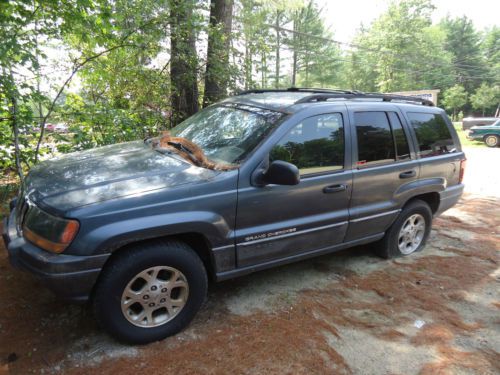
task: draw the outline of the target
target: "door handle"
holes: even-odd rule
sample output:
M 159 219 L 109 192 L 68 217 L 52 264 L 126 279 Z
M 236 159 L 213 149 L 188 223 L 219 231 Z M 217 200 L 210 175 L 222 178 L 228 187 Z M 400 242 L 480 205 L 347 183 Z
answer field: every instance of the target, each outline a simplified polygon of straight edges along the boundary
M 323 193 L 327 194 L 332 193 L 344 191 L 347 189 L 347 185 L 341 184 L 337 184 L 339 185 L 334 185 L 328 186 L 323 188 Z
M 403 172 L 399 174 L 399 178 L 402 179 L 411 178 L 416 176 L 416 174 L 415 170 L 411 170 L 409 171 Z

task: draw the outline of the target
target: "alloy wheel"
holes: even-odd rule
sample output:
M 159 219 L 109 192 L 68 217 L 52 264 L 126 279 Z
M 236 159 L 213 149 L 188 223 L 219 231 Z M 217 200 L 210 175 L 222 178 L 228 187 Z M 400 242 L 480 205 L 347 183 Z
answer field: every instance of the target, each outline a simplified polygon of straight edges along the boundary
M 177 316 L 186 304 L 189 293 L 189 286 L 185 275 L 180 271 L 172 267 L 164 266 L 155 266 L 142 271 L 132 278 L 125 288 L 121 298 L 121 310 L 127 320 L 134 325 L 145 328 L 157 327 L 170 321 Z
M 422 242 L 425 234 L 426 226 L 425 220 L 423 216 L 419 214 L 413 214 L 406 219 L 400 230 L 398 237 L 398 245 L 399 249 L 402 254 L 407 255 L 414 252 L 418 248 Z

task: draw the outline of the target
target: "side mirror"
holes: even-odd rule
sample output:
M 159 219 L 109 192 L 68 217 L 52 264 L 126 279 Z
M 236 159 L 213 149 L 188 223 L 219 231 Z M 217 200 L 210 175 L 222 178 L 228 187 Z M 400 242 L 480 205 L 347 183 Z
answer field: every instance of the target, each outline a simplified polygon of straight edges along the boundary
M 300 174 L 298 168 L 294 165 L 290 163 L 284 161 L 276 160 L 271 163 L 268 168 L 261 177 L 262 184 L 292 185 L 298 185 L 300 181 Z

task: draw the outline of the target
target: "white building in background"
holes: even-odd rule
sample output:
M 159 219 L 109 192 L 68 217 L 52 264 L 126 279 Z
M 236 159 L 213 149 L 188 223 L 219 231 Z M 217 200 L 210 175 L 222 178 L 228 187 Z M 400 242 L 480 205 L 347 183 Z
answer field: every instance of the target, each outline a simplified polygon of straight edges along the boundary
M 422 90 L 412 91 L 392 92 L 387 94 L 391 94 L 409 96 L 417 97 L 429 100 L 432 101 L 437 107 L 437 103 L 438 93 L 440 92 L 439 88 L 434 90 Z

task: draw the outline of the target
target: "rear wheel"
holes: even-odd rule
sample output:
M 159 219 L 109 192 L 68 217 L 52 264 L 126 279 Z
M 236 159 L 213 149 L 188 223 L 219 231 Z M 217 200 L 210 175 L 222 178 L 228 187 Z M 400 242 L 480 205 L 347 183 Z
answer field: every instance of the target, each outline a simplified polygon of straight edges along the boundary
M 187 326 L 199 309 L 205 298 L 207 290 L 207 276 L 203 263 L 195 252 L 186 244 L 176 241 L 165 241 L 161 242 L 152 242 L 136 245 L 116 255 L 104 269 L 97 285 L 94 300 L 94 309 L 96 317 L 101 327 L 116 338 L 127 343 L 142 344 L 163 339 L 180 331 Z
M 386 233 L 383 239 L 377 245 L 377 254 L 385 258 L 391 258 L 408 255 L 418 251 L 422 250 L 429 235 L 432 223 L 432 212 L 428 204 L 421 200 L 413 200 L 404 207 L 399 216 Z
M 484 139 L 485 144 L 489 147 L 496 147 L 499 145 L 500 141 L 498 136 L 494 135 L 486 135 Z

